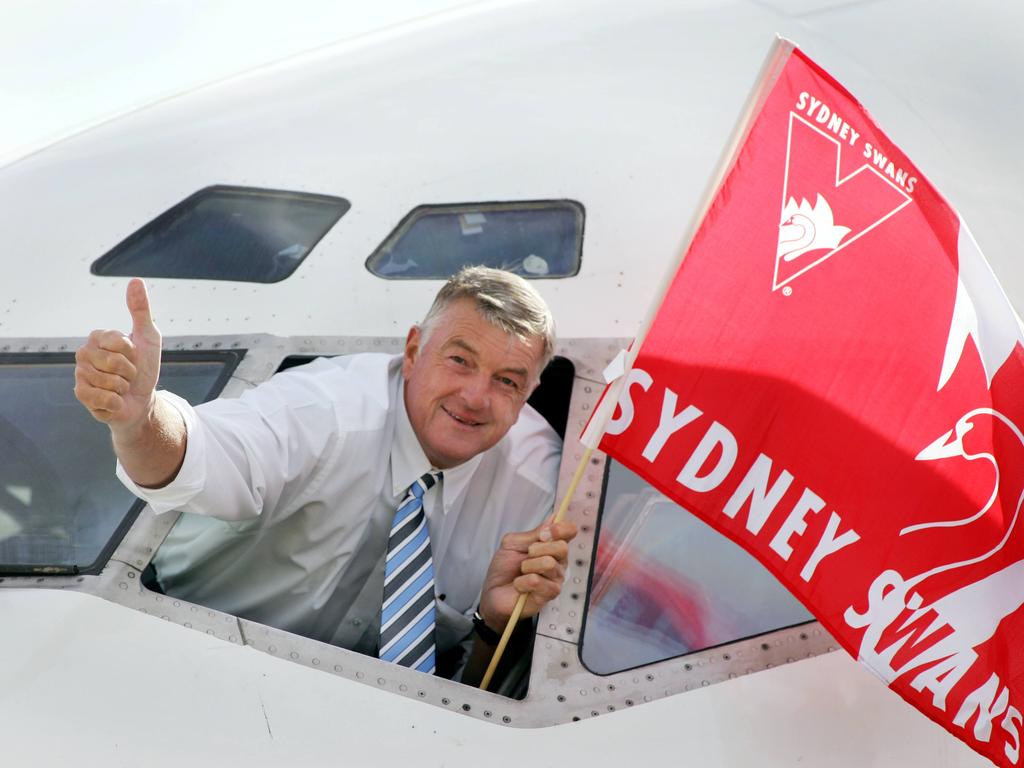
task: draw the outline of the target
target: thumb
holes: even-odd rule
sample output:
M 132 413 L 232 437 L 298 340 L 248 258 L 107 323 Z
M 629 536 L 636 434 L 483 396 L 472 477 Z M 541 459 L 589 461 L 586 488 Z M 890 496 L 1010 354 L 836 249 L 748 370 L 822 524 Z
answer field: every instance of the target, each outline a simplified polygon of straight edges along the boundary
M 129 283 L 127 288 L 126 299 L 127 308 L 131 314 L 133 323 L 132 336 L 143 333 L 155 328 L 151 313 L 149 298 L 145 284 L 140 278 L 133 278 Z

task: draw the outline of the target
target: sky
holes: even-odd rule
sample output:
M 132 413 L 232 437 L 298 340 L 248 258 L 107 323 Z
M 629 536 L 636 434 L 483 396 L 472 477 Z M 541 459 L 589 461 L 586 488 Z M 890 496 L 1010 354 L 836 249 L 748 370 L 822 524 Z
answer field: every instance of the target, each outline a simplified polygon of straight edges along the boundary
M 468 0 L 390 0 L 385 4 L 357 0 L 172 0 L 2 0 L 0 10 L 0 164 L 52 140 L 156 99 L 302 52 L 456 6 L 471 4 Z

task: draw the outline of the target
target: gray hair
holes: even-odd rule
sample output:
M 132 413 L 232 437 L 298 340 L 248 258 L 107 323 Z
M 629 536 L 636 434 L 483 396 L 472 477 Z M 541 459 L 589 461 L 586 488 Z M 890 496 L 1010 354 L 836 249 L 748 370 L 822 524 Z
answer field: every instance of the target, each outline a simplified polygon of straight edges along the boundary
M 480 315 L 491 324 L 527 343 L 534 337 L 542 340 L 542 352 L 538 373 L 544 369 L 554 354 L 555 339 L 554 322 L 549 308 L 537 290 L 521 277 L 508 271 L 479 266 L 464 268 L 448 280 L 438 293 L 420 327 L 425 339 L 429 333 L 434 320 L 453 303 L 464 298 L 473 299 Z

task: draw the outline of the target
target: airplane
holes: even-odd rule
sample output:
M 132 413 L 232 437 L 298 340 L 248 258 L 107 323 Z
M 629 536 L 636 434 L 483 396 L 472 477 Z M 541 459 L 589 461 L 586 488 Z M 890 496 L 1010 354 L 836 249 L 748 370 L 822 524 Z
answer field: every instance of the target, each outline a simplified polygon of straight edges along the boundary
M 1024 273 L 1015 262 L 1023 166 L 1015 141 L 1021 115 L 1024 11 L 1014 4 L 772 0 L 495 2 L 420 17 L 151 103 L 0 166 L 0 227 L 7 244 L 0 308 L 0 715 L 8 764 L 149 765 L 481 765 L 656 762 L 716 766 L 979 766 L 988 762 L 886 690 L 752 560 L 621 467 L 596 453 L 568 510 L 579 526 L 562 595 L 539 615 L 533 648 L 503 690 L 491 692 L 424 675 L 158 590 L 150 570 L 179 516 L 153 514 L 117 484 L 105 430 L 72 397 L 73 352 L 92 328 L 125 328 L 124 289 L 129 276 L 145 276 L 166 349 L 162 385 L 194 401 L 236 396 L 286 367 L 320 356 L 371 350 L 397 353 L 444 278 L 466 261 L 486 261 L 532 278 L 559 322 L 557 358 L 538 393 L 536 408 L 565 434 L 559 497 L 583 455 L 577 437 L 604 386 L 603 369 L 637 332 L 658 283 L 678 260 L 680 243 L 774 35 L 791 38 L 846 85 L 959 209 L 1016 306 L 1024 306 Z

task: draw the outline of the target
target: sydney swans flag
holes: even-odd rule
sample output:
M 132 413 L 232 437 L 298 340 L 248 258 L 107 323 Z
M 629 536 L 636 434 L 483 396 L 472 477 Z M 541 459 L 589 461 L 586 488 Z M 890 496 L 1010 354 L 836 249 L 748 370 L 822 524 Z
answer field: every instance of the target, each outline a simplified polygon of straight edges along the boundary
M 1024 483 L 1024 365 L 1019 321 L 956 211 L 838 82 L 788 43 L 778 44 L 733 157 L 627 373 L 607 389 L 597 412 L 611 413 L 604 432 L 598 415 L 582 436 L 755 555 L 813 612 L 844 647 L 914 706 L 1001 766 L 1020 763 L 1024 702 L 1024 526 L 1019 519 Z

